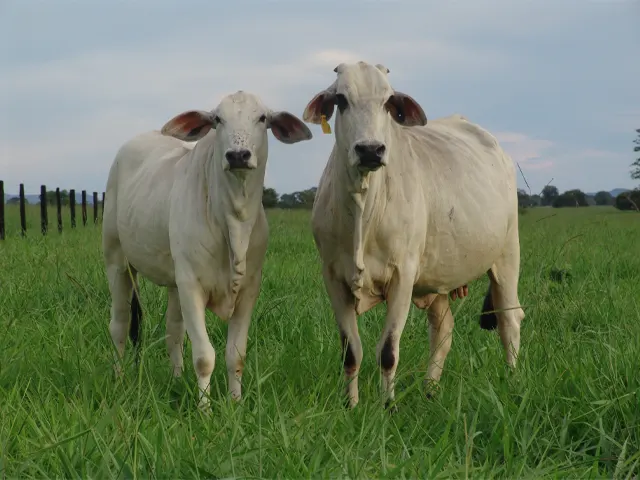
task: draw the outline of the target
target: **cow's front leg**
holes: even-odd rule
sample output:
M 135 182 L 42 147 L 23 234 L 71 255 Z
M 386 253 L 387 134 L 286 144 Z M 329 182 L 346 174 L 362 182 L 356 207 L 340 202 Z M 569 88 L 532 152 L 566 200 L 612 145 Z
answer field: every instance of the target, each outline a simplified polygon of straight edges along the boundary
M 210 381 L 215 364 L 215 351 L 209 340 L 206 328 L 205 318 L 206 296 L 200 284 L 193 280 L 178 282 L 179 301 L 188 336 L 192 345 L 192 356 L 194 368 L 196 373 L 199 392 L 198 407 L 204 411 L 210 411 L 209 401 Z
M 228 331 L 226 349 L 226 364 L 228 376 L 228 387 L 232 399 L 237 401 L 241 399 L 242 390 L 241 385 L 246 353 L 247 340 L 252 314 L 259 292 L 261 277 L 261 272 L 255 276 L 249 282 L 239 293 L 234 312 L 228 323 Z
M 362 346 L 358 330 L 357 319 L 355 308 L 355 300 L 351 291 L 343 281 L 333 278 L 326 268 L 323 268 L 323 277 L 339 331 L 342 350 L 344 372 L 346 383 L 346 392 L 349 409 L 355 407 L 359 401 L 358 380 L 358 374 L 362 360 L 363 354 Z
M 412 301 L 413 279 L 415 278 L 414 270 L 406 270 L 398 272 L 390 284 L 387 295 L 387 311 L 385 327 L 377 347 L 377 360 L 381 368 L 383 393 L 386 407 L 395 399 L 394 380 L 399 359 L 399 348 L 400 342 Z

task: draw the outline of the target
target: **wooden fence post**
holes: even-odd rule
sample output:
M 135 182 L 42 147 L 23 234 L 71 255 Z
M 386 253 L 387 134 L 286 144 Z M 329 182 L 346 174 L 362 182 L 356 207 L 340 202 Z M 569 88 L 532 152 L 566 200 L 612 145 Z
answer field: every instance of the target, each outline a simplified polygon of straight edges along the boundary
M 41 230 L 43 235 L 47 235 L 48 225 L 48 214 L 47 207 L 46 186 L 41 184 L 40 202 L 41 218 Z
M 21 229 L 21 235 L 24 236 L 26 235 L 26 220 L 25 203 L 24 184 L 21 183 L 19 187 L 20 207 Z
M 87 219 L 86 190 L 82 190 L 82 216 L 83 226 L 86 226 Z
M 4 182 L 0 179 L 0 240 L 5 240 L 5 223 L 4 190 Z
M 62 205 L 60 189 L 56 187 L 56 201 L 57 213 L 58 233 L 62 233 L 63 228 L 62 217 Z
M 105 192 L 102 192 L 102 196 L 101 215 L 101 219 L 102 221 L 104 216 L 105 198 Z
M 69 193 L 70 212 L 71 222 L 71 229 L 76 228 L 76 208 L 75 210 L 76 203 L 76 196 L 75 189 L 71 189 Z
M 98 194 L 97 192 L 93 192 L 93 215 L 94 225 L 97 224 L 98 218 Z

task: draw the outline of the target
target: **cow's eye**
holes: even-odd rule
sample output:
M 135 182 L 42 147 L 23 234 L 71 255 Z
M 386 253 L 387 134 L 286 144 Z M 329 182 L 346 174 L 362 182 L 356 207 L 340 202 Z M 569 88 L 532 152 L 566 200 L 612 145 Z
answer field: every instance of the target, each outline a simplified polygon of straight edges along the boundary
M 344 112 L 344 110 L 349 106 L 348 102 L 346 98 L 343 94 L 337 94 L 336 97 L 336 103 L 340 112 Z
M 221 124 L 223 123 L 220 117 L 219 116 L 215 116 L 214 119 L 214 124 L 219 125 L 217 124 Z
M 266 122 L 266 115 L 261 115 L 260 119 L 259 117 L 259 122 L 263 123 Z

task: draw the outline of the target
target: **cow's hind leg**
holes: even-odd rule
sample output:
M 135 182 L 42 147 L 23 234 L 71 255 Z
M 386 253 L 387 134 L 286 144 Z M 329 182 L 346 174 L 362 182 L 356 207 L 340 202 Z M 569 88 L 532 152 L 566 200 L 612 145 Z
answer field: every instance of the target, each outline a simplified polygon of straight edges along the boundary
M 167 348 L 173 371 L 173 375 L 177 377 L 181 376 L 183 369 L 183 356 L 184 338 L 186 330 L 182 315 L 178 290 L 175 286 L 168 288 L 168 301 L 166 315 L 166 340 Z
M 109 328 L 112 340 L 116 348 L 114 369 L 117 376 L 123 375 L 120 363 L 124 355 L 126 340 L 130 325 L 130 304 L 133 288 L 132 276 L 130 274 L 122 251 L 118 248 L 113 248 L 105 255 L 106 263 L 106 269 L 111 297 L 111 314 Z
M 346 392 L 349 409 L 355 407 L 359 401 L 358 375 L 363 356 L 363 351 L 358 329 L 355 305 L 355 299 L 352 293 L 344 282 L 333 278 L 326 268 L 323 268 L 323 277 L 339 331 L 342 349 L 344 374 L 346 382 Z
M 521 323 L 525 316 L 518 298 L 518 287 L 520 260 L 520 249 L 518 235 L 514 234 L 510 240 L 504 252 L 496 261 L 488 273 L 490 280 L 490 289 L 486 297 L 483 312 L 490 310 L 495 310 L 495 314 L 482 314 L 486 322 L 487 318 L 490 327 L 496 324 L 504 348 L 508 365 L 515 368 L 520 346 L 520 333 Z M 494 315 L 495 321 L 491 320 L 491 315 Z M 481 317 L 481 327 L 483 321 Z
M 447 296 L 438 294 L 431 304 L 428 309 L 430 353 L 430 361 L 427 372 L 427 383 L 439 382 L 447 356 L 451 348 L 454 324 L 454 320 Z

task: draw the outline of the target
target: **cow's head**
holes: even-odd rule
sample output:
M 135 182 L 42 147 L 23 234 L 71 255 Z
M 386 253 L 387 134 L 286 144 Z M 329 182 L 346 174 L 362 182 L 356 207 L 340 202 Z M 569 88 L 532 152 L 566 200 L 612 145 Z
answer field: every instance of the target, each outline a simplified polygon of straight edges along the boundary
M 351 166 L 363 171 L 374 171 L 387 164 L 389 147 L 391 140 L 391 121 L 406 127 L 426 125 L 427 121 L 423 108 L 411 97 L 392 88 L 387 77 L 389 70 L 382 65 L 371 65 L 365 62 L 359 62 L 355 64 L 340 64 L 334 70 L 337 74 L 337 78 L 331 86 L 315 95 L 304 110 L 303 119 L 309 123 L 321 124 L 323 114 L 327 120 L 333 115 L 335 106 L 339 107 L 335 122 L 336 145 L 346 153 Z
M 309 128 L 297 117 L 286 111 L 274 112 L 267 108 L 257 96 L 243 91 L 239 91 L 223 98 L 219 105 L 212 111 L 193 110 L 182 113 L 171 119 L 163 126 L 161 133 L 189 142 L 201 139 L 212 129 L 216 130 L 214 158 L 221 162 L 223 170 L 233 173 L 240 171 L 254 170 L 265 165 L 258 162 L 266 162 L 268 149 L 267 130 L 270 128 L 274 136 L 283 143 L 290 144 L 313 138 Z

